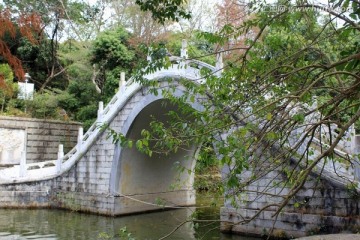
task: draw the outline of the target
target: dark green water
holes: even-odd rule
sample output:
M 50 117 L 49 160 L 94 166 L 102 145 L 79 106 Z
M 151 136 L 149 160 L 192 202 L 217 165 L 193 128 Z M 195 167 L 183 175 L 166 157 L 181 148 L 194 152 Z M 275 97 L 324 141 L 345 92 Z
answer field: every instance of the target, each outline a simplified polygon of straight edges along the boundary
M 60 210 L 26 210 L 0 209 L 0 240 L 46 239 L 69 240 L 127 239 L 119 236 L 120 230 L 126 228 L 125 235 L 130 234 L 135 240 L 158 239 L 169 233 L 180 224 L 194 214 L 195 208 L 182 209 L 128 216 L 118 217 L 114 218 L 73 212 Z M 198 226 L 188 223 L 184 224 L 167 239 L 176 240 L 206 239 L 217 240 L 256 240 L 256 238 L 221 234 L 219 231 L 219 222 L 209 223 L 203 223 Z M 213 207 L 209 208 L 197 208 L 196 215 L 198 219 L 218 219 L 218 207 Z M 203 206 L 207 204 L 200 200 L 199 205 Z

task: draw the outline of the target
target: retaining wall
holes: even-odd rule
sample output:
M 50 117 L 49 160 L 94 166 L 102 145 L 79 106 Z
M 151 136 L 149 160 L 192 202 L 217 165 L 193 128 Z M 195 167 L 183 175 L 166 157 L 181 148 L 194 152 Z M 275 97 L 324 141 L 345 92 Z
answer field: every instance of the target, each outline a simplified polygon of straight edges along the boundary
M 26 157 L 27 163 L 33 163 L 57 159 L 58 145 L 63 143 L 64 147 L 64 152 L 67 152 L 75 146 L 77 142 L 78 129 L 81 127 L 81 123 L 75 122 L 68 122 L 53 120 L 48 120 L 29 118 L 10 117 L 0 116 L 0 129 L 8 129 L 11 135 L 11 130 L 24 131 L 25 135 L 26 149 Z M 19 164 L 18 160 L 1 159 L 0 166 L 8 165 Z M 12 157 L 14 153 L 5 155 Z

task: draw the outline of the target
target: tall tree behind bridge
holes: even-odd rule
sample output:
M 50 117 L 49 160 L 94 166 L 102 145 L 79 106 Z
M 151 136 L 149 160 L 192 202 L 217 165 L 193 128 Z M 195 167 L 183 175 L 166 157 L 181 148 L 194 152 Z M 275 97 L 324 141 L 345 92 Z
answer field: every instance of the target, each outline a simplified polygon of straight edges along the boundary
M 95 38 L 95 37 L 106 25 L 106 20 L 104 13 L 106 5 L 98 2 L 94 5 L 90 5 L 82 1 L 72 1 L 52 0 L 44 1 L 26 0 L 22 1 L 12 0 L 4 0 L 5 6 L 10 8 L 14 13 L 19 14 L 24 12 L 29 13 L 34 13 L 40 16 L 44 24 L 43 28 L 45 36 L 39 47 L 33 48 L 25 42 L 19 41 L 17 48 L 21 49 L 20 54 L 28 61 L 29 66 L 32 76 L 37 88 L 42 90 L 48 87 L 59 87 L 64 88 L 70 80 L 67 71 L 67 67 L 58 57 L 59 43 L 68 39 L 72 40 L 85 42 Z M 82 46 L 86 48 L 89 44 L 84 43 Z
M 132 40 L 131 40 L 134 45 L 137 45 L 141 43 L 149 45 L 160 38 L 160 36 L 169 32 L 171 23 L 160 23 L 156 21 L 152 18 L 152 13 L 148 11 L 141 11 L 139 6 L 135 4 L 136 0 L 127 0 L 123 1 L 117 0 L 111 0 L 110 3 L 113 13 L 111 17 L 112 21 L 112 25 L 115 27 L 122 27 L 129 31 L 132 35 Z

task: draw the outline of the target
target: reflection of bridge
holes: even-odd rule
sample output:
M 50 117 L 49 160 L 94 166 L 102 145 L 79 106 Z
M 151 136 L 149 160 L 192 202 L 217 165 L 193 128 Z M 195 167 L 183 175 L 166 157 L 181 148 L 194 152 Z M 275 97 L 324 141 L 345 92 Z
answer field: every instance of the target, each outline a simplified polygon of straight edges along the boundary
M 109 215 L 121 215 L 178 206 L 188 206 L 196 203 L 192 185 L 194 176 L 186 171 L 180 173 L 174 166 L 176 162 L 188 169 L 193 169 L 197 146 L 176 153 L 169 157 L 157 154 L 150 157 L 140 153 L 133 148 L 122 148 L 107 137 L 107 133 L 96 126 L 106 123 L 113 129 L 133 139 L 139 138 L 142 129 L 147 128 L 152 116 L 162 121 L 167 121 L 166 113 L 170 110 L 176 110 L 175 106 L 163 103 L 167 101 L 160 93 L 156 96 L 148 92 L 148 88 L 130 80 L 126 82 L 122 74 L 119 91 L 105 108 L 100 103 L 97 121 L 84 135 L 80 128 L 77 146 L 64 156 L 61 145 L 57 160 L 27 165 L 23 160 L 19 166 L 0 170 L 0 207 L 58 207 Z M 331 172 L 331 165 L 321 184 L 321 189 L 314 185 L 308 184 L 298 196 L 300 200 L 307 199 L 309 207 L 305 209 L 297 209 L 291 206 L 285 209 L 277 224 L 273 225 L 274 220 L 271 215 L 276 209 L 270 209 L 259 215 L 254 223 L 234 226 L 240 219 L 250 217 L 275 198 L 258 198 L 248 193 L 248 200 L 240 203 L 241 209 L 235 209 L 226 203 L 221 218 L 227 223 L 222 225 L 223 230 L 260 234 L 274 226 L 280 230 L 295 236 L 301 236 L 323 224 L 331 222 L 339 228 L 359 225 L 360 203 L 346 194 L 346 187 L 342 181 Z M 150 81 L 155 80 L 160 82 L 160 87 L 167 88 L 170 84 L 165 80 L 171 78 L 176 85 L 176 80 L 182 78 L 201 82 L 200 69 L 204 67 L 216 73 L 221 69 L 221 61 L 214 67 L 198 61 L 185 60 L 187 53 L 184 45 L 181 57 L 173 57 L 174 64 L 169 68 L 144 76 Z M 265 188 L 277 176 L 275 172 L 271 172 L 248 189 L 255 192 Z M 181 95 L 184 89 L 177 84 L 175 94 Z M 273 188 L 273 194 L 281 193 L 280 188 Z M 201 110 L 201 104 L 193 104 L 194 108 Z M 250 202 L 250 198 L 256 198 L 255 202 Z M 226 168 L 223 175 L 226 176 Z

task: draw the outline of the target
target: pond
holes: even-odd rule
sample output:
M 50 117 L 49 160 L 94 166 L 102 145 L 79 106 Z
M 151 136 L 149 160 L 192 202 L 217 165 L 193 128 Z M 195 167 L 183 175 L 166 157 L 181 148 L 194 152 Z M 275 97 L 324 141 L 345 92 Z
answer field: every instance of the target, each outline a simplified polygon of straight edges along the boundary
M 115 217 L 108 217 L 74 212 L 62 210 L 42 209 L 33 210 L 17 209 L 0 209 L 0 240 L 46 239 L 61 240 L 89 240 L 112 239 L 134 239 L 138 240 L 155 239 L 159 239 L 165 236 L 171 232 L 178 226 L 192 216 L 196 216 L 197 219 L 219 219 L 219 207 L 204 207 L 209 202 L 199 194 L 197 204 L 199 208 L 187 208 L 129 216 Z M 199 225 L 188 222 L 184 224 L 166 239 L 177 240 L 207 239 L 216 240 L 255 240 L 259 238 L 254 238 L 234 235 L 222 234 L 219 230 L 219 222 L 212 222 L 202 223 Z

